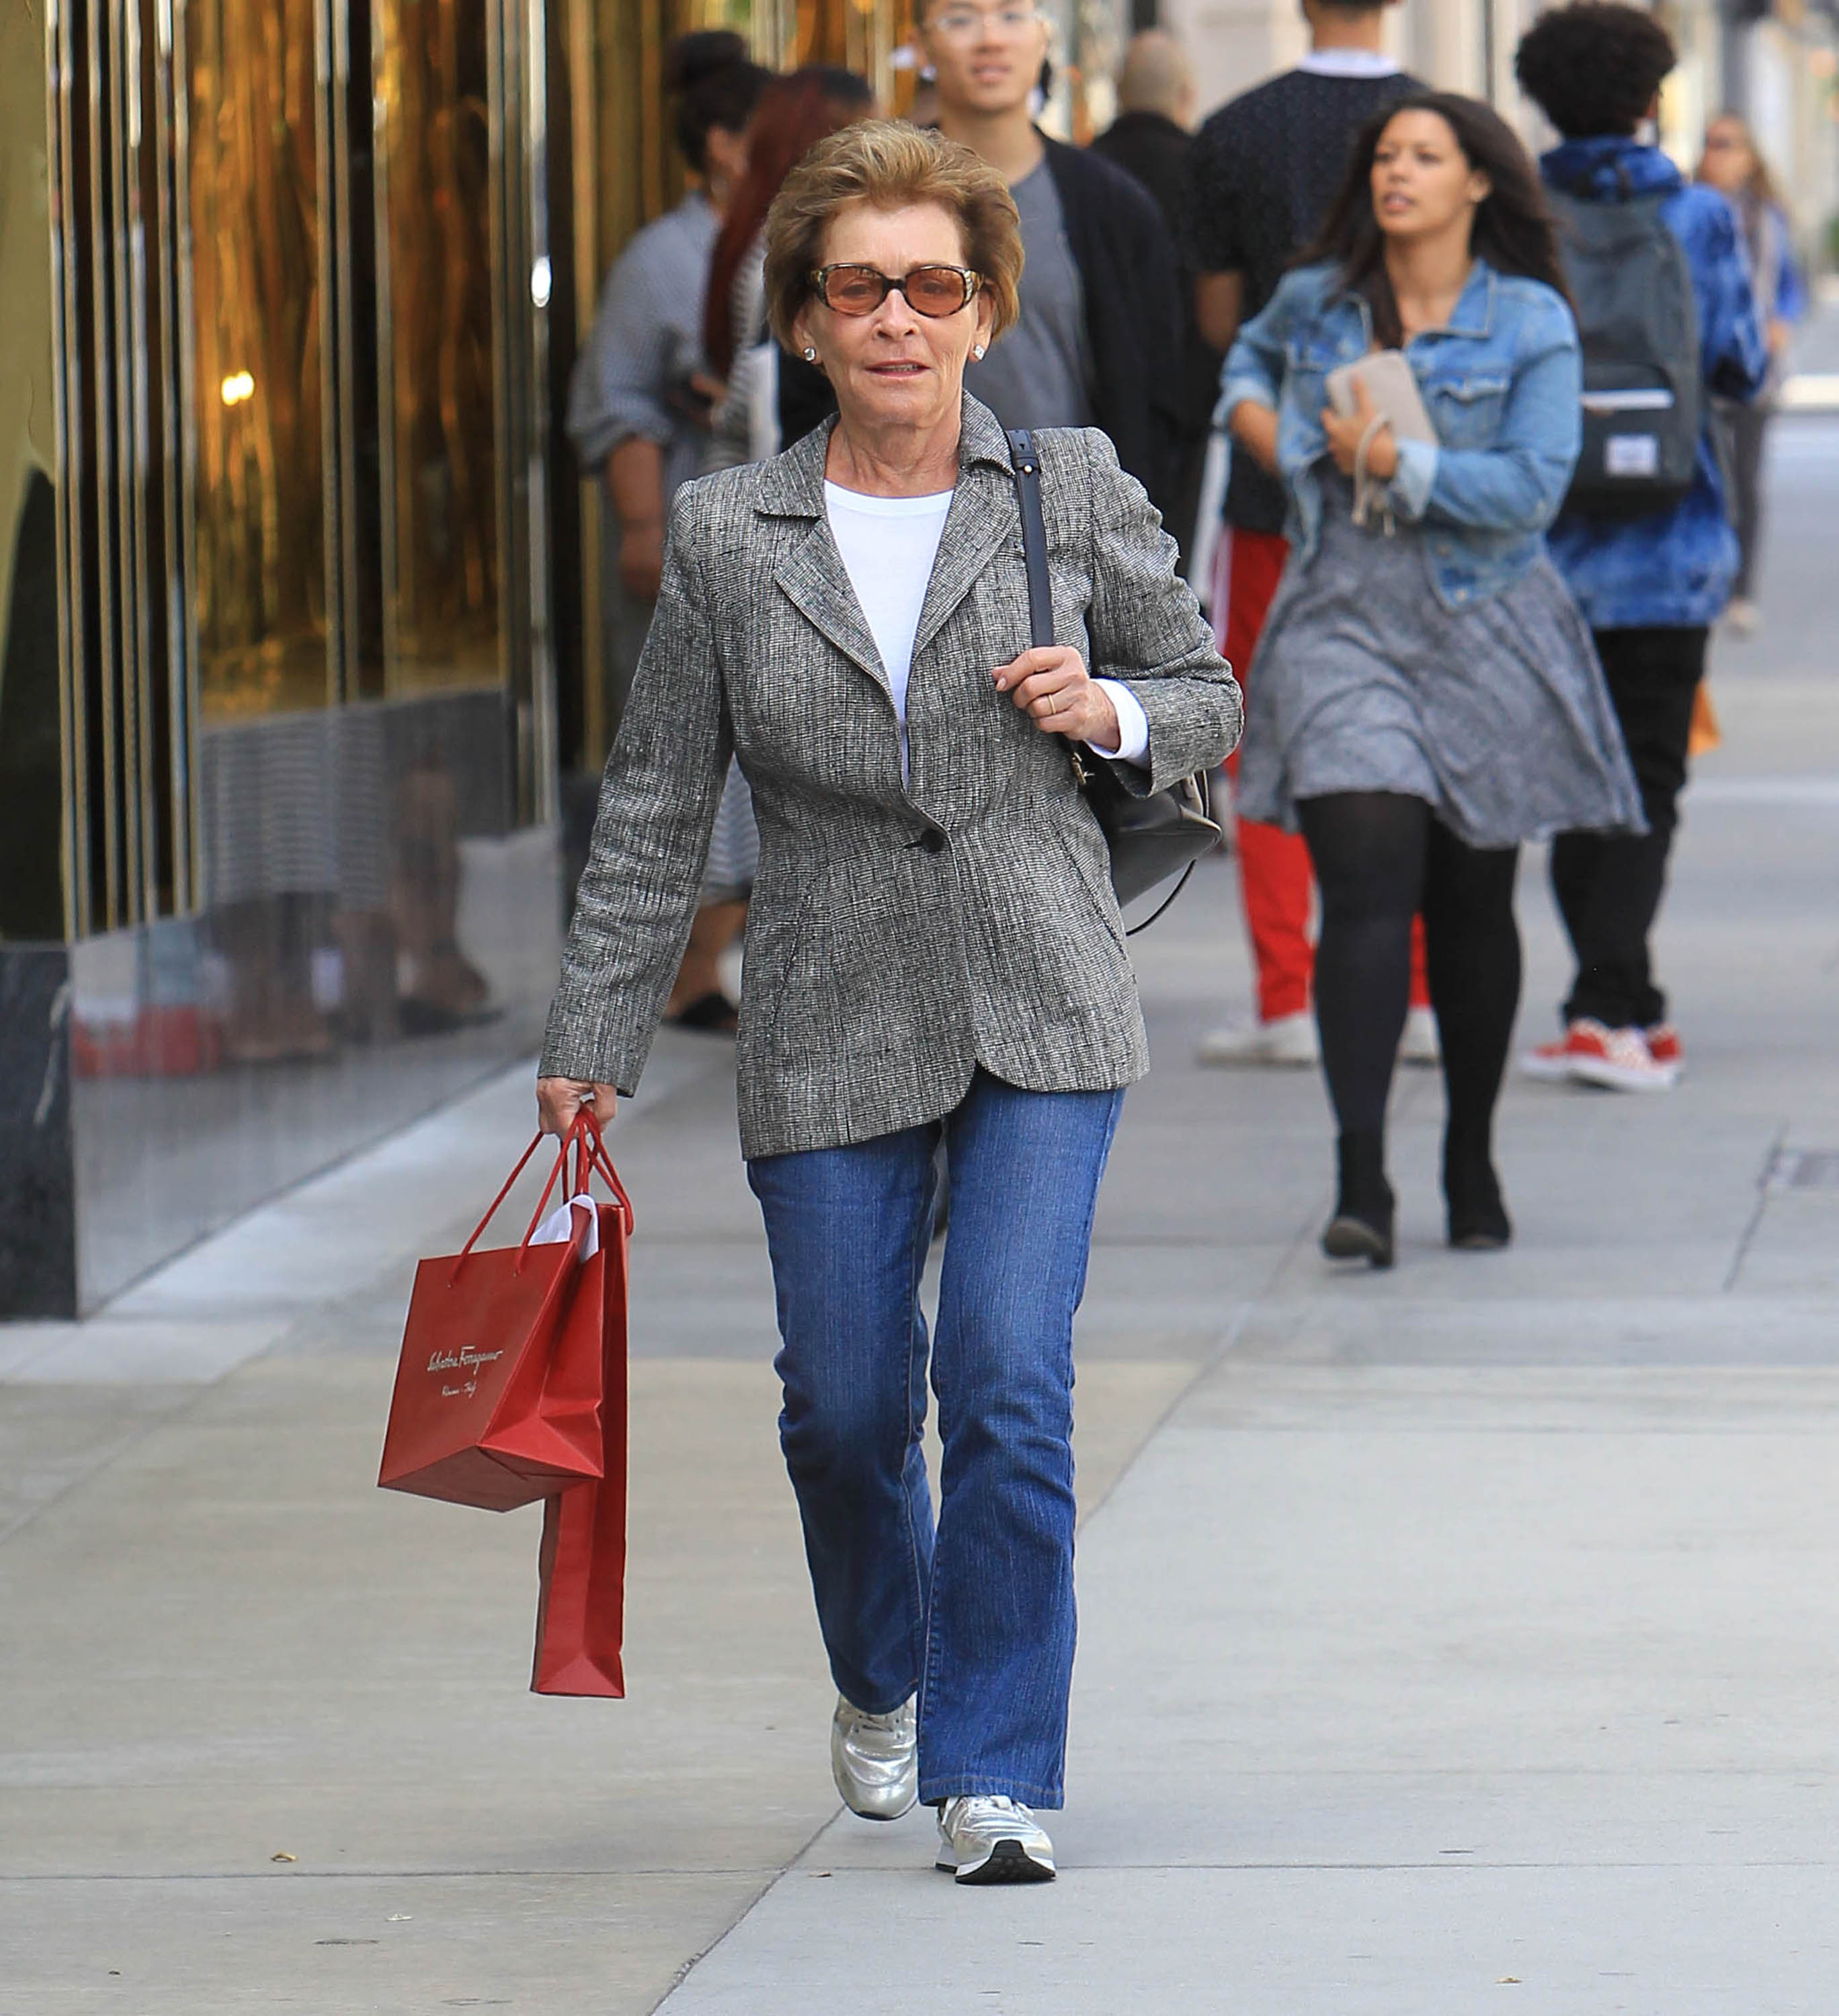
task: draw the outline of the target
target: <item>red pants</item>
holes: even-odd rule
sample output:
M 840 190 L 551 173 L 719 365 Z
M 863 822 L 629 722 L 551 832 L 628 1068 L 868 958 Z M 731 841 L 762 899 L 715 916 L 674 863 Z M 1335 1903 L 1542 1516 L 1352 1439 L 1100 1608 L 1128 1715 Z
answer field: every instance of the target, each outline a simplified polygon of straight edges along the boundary
M 1242 908 L 1257 973 L 1257 1012 L 1261 1022 L 1306 1012 L 1310 1006 L 1314 955 L 1309 931 L 1313 903 L 1313 876 L 1303 838 L 1271 825 L 1237 817 L 1235 823 Z M 1288 543 L 1282 536 L 1228 527 L 1217 550 L 1213 605 L 1215 634 L 1242 686 L 1248 686 L 1257 643 L 1288 557 Z M 1429 1005 L 1421 918 L 1414 927 L 1411 1004 Z M 1228 761 L 1228 773 L 1237 778 L 1238 752 Z

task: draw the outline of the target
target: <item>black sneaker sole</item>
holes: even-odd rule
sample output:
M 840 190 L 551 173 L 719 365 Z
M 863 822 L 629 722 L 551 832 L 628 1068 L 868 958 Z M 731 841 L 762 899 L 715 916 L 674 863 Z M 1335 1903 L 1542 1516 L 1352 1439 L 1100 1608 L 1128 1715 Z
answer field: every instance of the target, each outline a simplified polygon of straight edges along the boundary
M 1002 1839 L 995 1844 L 988 1859 L 973 1870 L 955 1871 L 955 1881 L 968 1885 L 1018 1884 L 1054 1881 L 1057 1871 L 1029 1858 L 1019 1840 Z

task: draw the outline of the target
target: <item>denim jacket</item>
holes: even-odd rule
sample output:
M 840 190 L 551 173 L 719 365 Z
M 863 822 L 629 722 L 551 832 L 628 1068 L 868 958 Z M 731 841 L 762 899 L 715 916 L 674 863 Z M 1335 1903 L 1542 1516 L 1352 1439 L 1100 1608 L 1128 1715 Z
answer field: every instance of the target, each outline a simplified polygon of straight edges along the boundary
M 1693 489 L 1669 509 L 1623 520 L 1562 517 L 1550 535 L 1552 558 L 1593 628 L 1709 625 L 1722 612 L 1736 574 L 1740 548 L 1729 522 L 1707 403 Z M 1617 201 L 1625 194 L 1661 196 L 1661 220 L 1679 239 L 1686 252 L 1697 309 L 1704 380 L 1708 392 L 1746 402 L 1761 388 L 1768 365 L 1736 215 L 1726 199 L 1707 186 L 1688 185 L 1666 154 L 1629 139 L 1604 136 L 1567 141 L 1541 157 L 1545 181 L 1581 201 Z
M 1417 333 L 1404 347 L 1438 439 L 1434 444 L 1399 442 L 1397 470 L 1384 495 L 1397 520 L 1423 525 L 1433 592 L 1451 610 L 1500 592 L 1523 575 L 1544 553 L 1542 535 L 1565 495 L 1581 445 L 1581 358 L 1574 321 L 1563 298 L 1540 282 L 1499 274 L 1478 259 L 1446 327 Z M 1304 563 L 1318 545 L 1322 506 L 1318 466 L 1329 451 L 1322 420 L 1328 373 L 1373 347 L 1370 313 L 1365 301 L 1345 290 L 1335 267 L 1321 264 L 1291 272 L 1261 313 L 1239 333 L 1222 373 L 1221 420 L 1246 399 L 1277 410 L 1278 469 L 1289 492 L 1289 538 Z

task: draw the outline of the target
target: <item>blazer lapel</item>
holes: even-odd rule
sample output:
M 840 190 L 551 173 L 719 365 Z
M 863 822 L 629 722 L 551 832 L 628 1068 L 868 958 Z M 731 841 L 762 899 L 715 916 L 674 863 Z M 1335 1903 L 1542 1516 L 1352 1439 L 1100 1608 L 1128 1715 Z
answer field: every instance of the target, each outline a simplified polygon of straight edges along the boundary
M 941 629 L 997 552 L 1018 535 L 1019 520 L 1006 434 L 989 409 L 967 394 L 964 399 L 959 477 L 925 598 L 914 639 L 914 661 Z M 1015 642 L 1018 652 L 1027 646 L 1026 627 Z
M 791 601 L 828 640 L 878 684 L 892 700 L 891 689 L 876 646 L 826 518 L 820 515 L 777 569 L 775 580 Z
M 807 519 L 809 530 L 776 570 L 776 582 L 814 627 L 891 697 L 887 675 L 829 527 L 822 492 L 830 428 L 817 427 L 789 451 L 763 467 L 756 508 L 766 515 Z M 959 477 L 923 602 L 914 645 L 914 661 L 954 612 L 995 554 L 1016 535 L 1019 524 L 1007 438 L 993 413 L 967 394 L 963 401 Z M 1026 629 L 1018 632 L 1015 650 L 1026 648 Z
M 791 601 L 824 637 L 892 698 L 885 671 L 828 522 L 823 495 L 824 471 L 831 428 L 817 427 L 787 452 L 763 467 L 756 509 L 768 515 L 807 520 L 806 531 L 778 565 L 773 578 Z

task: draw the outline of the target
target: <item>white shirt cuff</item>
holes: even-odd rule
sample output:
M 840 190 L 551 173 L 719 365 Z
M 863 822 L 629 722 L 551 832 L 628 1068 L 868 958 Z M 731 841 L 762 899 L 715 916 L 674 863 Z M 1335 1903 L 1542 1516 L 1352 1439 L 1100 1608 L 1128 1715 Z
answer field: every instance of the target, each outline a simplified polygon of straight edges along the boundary
M 1393 501 L 1408 522 L 1417 523 L 1424 518 L 1438 470 L 1438 445 L 1416 441 L 1397 442 L 1397 466 L 1388 487 Z
M 1094 752 L 1110 760 L 1143 764 L 1148 751 L 1149 731 L 1146 715 L 1136 696 L 1121 682 L 1102 678 L 1093 682 L 1112 700 L 1117 717 L 1120 734 L 1120 747 L 1114 751 L 1094 748 Z

